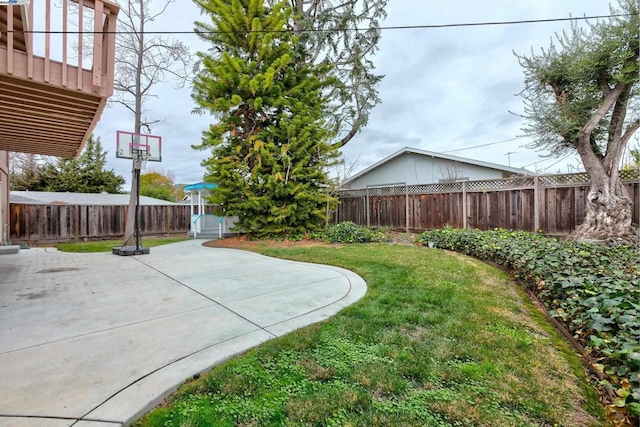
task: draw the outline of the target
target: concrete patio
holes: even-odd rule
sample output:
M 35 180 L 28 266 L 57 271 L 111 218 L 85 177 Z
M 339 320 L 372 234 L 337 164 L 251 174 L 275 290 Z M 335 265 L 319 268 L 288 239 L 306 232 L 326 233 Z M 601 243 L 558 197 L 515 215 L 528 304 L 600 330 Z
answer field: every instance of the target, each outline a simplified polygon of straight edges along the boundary
M 150 255 L 125 257 L 108 254 L 70 254 L 51 249 L 31 249 L 0 257 L 0 377 L 3 383 L 0 398 L 0 426 L 61 426 L 96 427 L 126 425 L 160 402 L 183 381 L 236 354 L 302 326 L 325 319 L 362 297 L 366 291 L 366 284 L 358 275 L 340 268 L 280 260 L 238 250 L 206 248 L 193 240 L 152 248 Z

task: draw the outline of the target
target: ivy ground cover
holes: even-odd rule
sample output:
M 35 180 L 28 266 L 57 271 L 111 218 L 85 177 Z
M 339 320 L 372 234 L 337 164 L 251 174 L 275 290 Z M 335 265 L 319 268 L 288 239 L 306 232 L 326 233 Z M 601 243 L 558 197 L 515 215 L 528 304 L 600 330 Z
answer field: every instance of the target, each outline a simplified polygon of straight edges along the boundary
M 368 290 L 364 298 L 327 320 L 265 343 L 249 352 L 215 368 L 209 373 L 184 385 L 168 402 L 139 421 L 137 426 L 466 426 L 600 426 L 605 424 L 597 393 L 588 383 L 579 360 L 506 273 L 464 255 L 413 246 L 377 244 L 322 245 L 285 247 L 283 242 L 244 242 L 263 254 L 302 261 L 334 265 L 353 270 L 367 281 Z
M 425 232 L 420 238 L 421 243 L 433 242 L 436 247 L 453 250 L 482 259 L 492 261 L 510 269 L 516 277 L 529 289 L 535 292 L 553 316 L 557 317 L 595 359 L 594 368 L 601 371 L 616 394 L 613 408 L 626 408 L 636 420 L 640 411 L 640 255 L 637 247 L 618 247 L 563 241 L 548 238 L 539 234 L 501 230 L 488 231 L 445 229 Z

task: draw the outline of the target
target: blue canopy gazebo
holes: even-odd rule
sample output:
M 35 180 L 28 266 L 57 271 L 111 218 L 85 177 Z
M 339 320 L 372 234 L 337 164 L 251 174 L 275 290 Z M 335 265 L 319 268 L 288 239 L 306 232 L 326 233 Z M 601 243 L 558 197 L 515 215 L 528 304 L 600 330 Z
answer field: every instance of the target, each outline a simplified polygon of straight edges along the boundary
M 184 192 L 189 194 L 190 198 L 190 212 L 191 224 L 189 234 L 195 238 L 199 237 L 203 238 L 212 237 L 216 237 L 221 238 L 223 234 L 222 229 L 222 224 L 224 221 L 224 217 L 219 217 L 211 213 L 206 213 L 206 197 L 209 196 L 211 191 L 219 184 L 203 182 L 193 184 L 183 187 Z

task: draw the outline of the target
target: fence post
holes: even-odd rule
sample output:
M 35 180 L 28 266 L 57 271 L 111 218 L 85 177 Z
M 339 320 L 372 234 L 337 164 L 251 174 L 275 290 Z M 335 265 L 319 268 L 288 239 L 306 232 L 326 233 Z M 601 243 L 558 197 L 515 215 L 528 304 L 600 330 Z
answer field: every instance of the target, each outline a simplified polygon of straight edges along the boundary
M 539 202 L 539 180 L 538 176 L 534 176 L 534 232 L 537 232 L 540 228 L 540 223 Z
M 467 202 L 466 198 L 467 186 L 467 182 L 463 180 L 462 185 L 462 205 L 463 225 L 463 229 L 467 229 Z
M 79 206 L 75 204 L 74 209 L 74 231 L 75 241 L 78 242 L 79 240 L 79 221 L 80 223 L 79 216 Z
M 367 187 L 366 190 L 366 203 L 365 201 L 366 207 L 365 205 L 366 213 L 366 226 L 369 227 L 370 227 L 370 205 L 369 207 L 370 202 L 369 191 L 369 187 Z
M 168 205 L 165 208 L 165 234 L 169 234 L 170 233 L 170 229 L 169 222 L 170 218 L 169 209 L 172 209 L 172 207 Z
M 408 184 L 405 184 L 405 219 L 406 233 L 409 233 L 410 229 L 409 218 L 409 195 Z

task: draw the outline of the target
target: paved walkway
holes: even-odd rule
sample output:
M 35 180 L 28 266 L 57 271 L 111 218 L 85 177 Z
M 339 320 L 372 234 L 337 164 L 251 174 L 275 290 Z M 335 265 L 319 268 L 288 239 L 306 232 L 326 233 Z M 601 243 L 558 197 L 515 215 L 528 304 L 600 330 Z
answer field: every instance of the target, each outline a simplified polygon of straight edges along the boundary
M 366 291 L 366 284 L 358 275 L 340 268 L 278 260 L 243 251 L 202 247 L 198 240 L 151 248 L 151 254 L 137 257 L 121 257 L 109 254 L 69 254 L 50 249 L 21 250 L 18 254 L 0 256 L 0 426 L 43 426 L 112 427 L 130 422 L 161 401 L 184 380 L 238 353 L 304 325 L 322 320 L 362 297 Z

